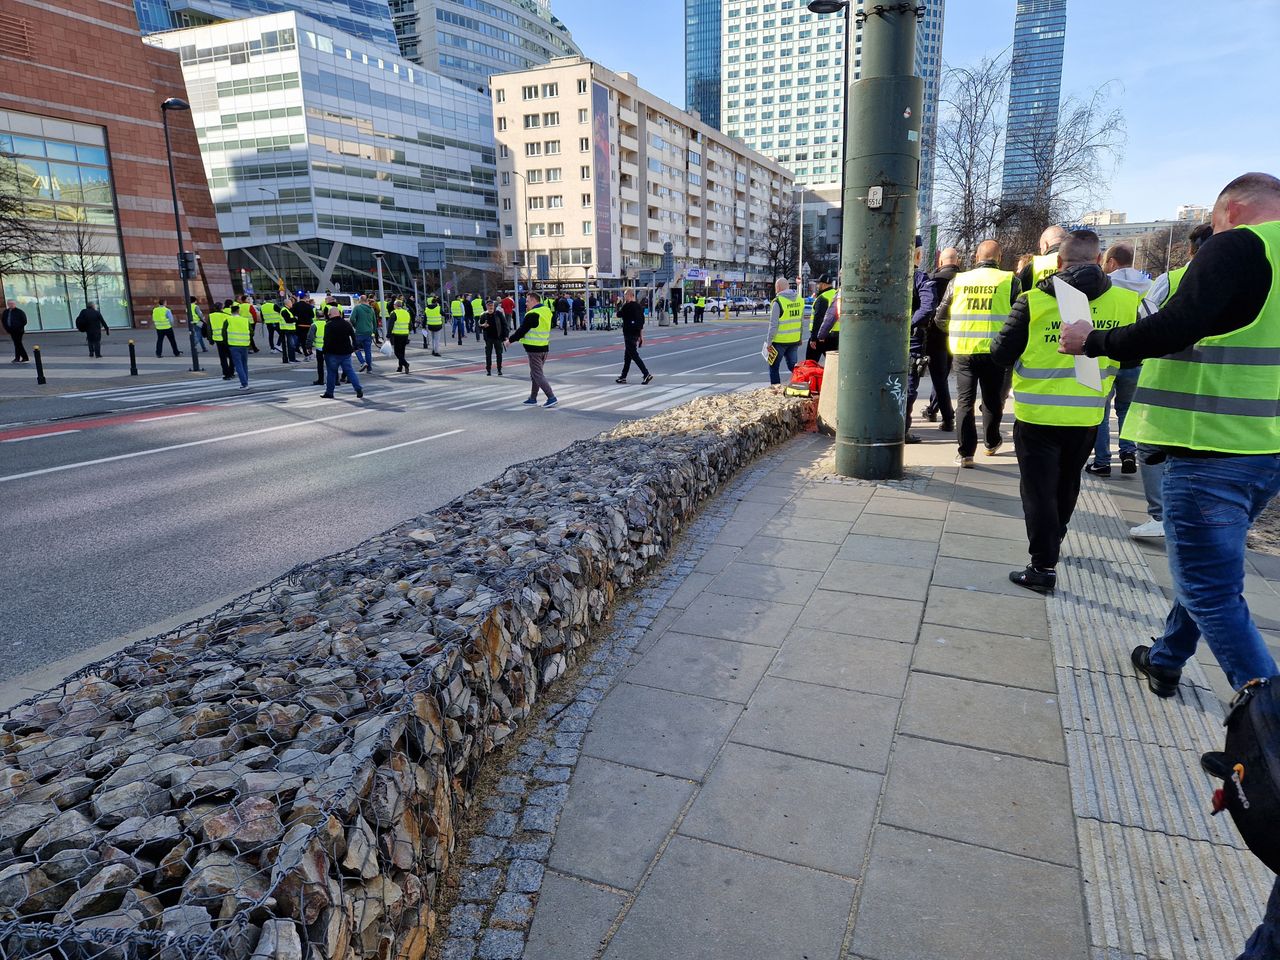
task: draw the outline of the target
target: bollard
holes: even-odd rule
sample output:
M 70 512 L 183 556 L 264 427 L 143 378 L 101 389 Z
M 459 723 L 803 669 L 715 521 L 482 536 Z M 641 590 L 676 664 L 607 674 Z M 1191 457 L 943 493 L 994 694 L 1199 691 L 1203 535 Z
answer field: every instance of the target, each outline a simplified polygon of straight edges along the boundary
M 34 358 L 37 376 L 37 385 L 43 385 L 47 383 L 44 371 L 40 346 L 33 346 Z
M 128 342 L 130 362 L 130 376 L 137 376 L 138 374 L 136 351 L 135 341 L 131 339 Z

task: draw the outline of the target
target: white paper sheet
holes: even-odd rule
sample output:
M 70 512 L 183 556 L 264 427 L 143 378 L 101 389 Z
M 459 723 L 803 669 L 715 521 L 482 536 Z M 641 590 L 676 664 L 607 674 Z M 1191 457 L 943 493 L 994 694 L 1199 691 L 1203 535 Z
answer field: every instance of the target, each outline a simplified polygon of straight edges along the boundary
M 1082 320 L 1092 325 L 1090 305 L 1086 295 L 1063 281 L 1060 277 L 1054 276 L 1053 283 L 1061 322 L 1064 326 L 1068 323 Z M 1075 378 L 1079 384 L 1102 393 L 1100 365 L 1098 359 L 1081 355 L 1074 357 L 1075 365 Z

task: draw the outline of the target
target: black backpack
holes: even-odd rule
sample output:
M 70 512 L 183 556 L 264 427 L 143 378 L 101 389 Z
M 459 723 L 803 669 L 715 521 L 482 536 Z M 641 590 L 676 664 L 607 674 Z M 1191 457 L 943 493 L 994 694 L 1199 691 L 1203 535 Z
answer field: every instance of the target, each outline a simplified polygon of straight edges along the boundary
M 1205 754 L 1201 762 L 1206 770 L 1223 781 L 1223 787 L 1214 794 L 1214 813 L 1228 810 L 1248 848 L 1272 871 L 1280 874 L 1280 678 L 1252 680 L 1239 690 L 1232 702 L 1225 723 L 1227 730 L 1225 749 L 1221 752 Z

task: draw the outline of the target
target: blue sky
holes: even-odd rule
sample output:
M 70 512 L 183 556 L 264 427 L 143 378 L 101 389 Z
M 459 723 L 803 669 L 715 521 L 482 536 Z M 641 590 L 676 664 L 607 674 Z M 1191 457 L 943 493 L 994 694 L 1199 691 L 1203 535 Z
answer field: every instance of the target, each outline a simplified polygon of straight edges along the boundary
M 1069 0 L 1063 90 L 1084 93 L 1106 80 L 1118 80 L 1116 101 L 1126 116 L 1128 139 L 1124 155 L 1109 182 L 1101 187 L 1101 205 L 1128 213 L 1130 221 L 1168 218 L 1181 203 L 1211 203 L 1222 186 L 1239 173 L 1257 169 L 1280 176 L 1280 103 L 1276 73 L 1280 50 L 1280 0 L 1222 0 L 1217 5 L 1191 0 Z M 638 5 L 620 0 L 552 0 L 553 10 L 567 24 L 586 54 L 611 69 L 635 73 L 644 87 L 681 107 L 684 102 L 683 45 L 683 0 L 648 0 Z M 1011 44 L 1015 0 L 947 0 L 943 58 L 950 64 L 965 64 L 1001 52 Z

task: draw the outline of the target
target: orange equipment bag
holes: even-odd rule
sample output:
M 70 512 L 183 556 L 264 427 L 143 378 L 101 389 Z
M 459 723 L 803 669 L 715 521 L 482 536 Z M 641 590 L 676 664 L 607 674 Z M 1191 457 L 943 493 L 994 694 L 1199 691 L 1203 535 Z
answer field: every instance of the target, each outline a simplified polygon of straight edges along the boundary
M 820 395 L 824 369 L 815 361 L 805 360 L 800 363 L 793 369 L 791 381 L 784 391 L 787 396 L 806 397 Z

